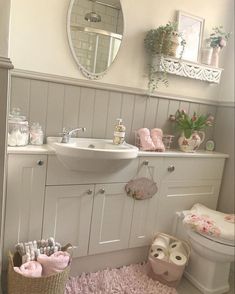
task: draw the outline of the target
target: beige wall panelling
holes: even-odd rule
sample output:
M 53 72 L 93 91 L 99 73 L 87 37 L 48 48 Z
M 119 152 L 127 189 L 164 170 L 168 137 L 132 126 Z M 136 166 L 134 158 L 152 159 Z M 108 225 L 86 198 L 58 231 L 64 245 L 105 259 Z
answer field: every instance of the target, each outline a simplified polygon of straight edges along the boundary
M 105 137 L 108 138 L 112 138 L 113 136 L 114 128 L 116 121 L 117 118 L 121 117 L 121 112 L 122 98 L 122 94 L 117 92 L 114 92 L 110 91 L 109 97 L 109 101 L 107 118 L 106 133 Z
M 91 137 L 92 133 L 93 120 L 95 95 L 95 90 L 90 88 L 82 87 L 81 90 L 81 97 L 79 113 L 79 122 L 78 126 L 81 127 L 85 127 L 87 131 L 82 134 L 82 137 Z
M 97 138 L 104 138 L 105 136 L 106 127 L 107 121 L 107 116 L 109 97 L 109 91 L 97 90 L 95 94 L 94 109 L 93 123 L 92 130 L 92 137 Z
M 234 213 L 235 205 L 234 193 L 235 193 L 234 181 L 235 177 L 234 164 L 235 160 L 234 156 L 235 144 L 234 139 L 235 141 L 234 127 L 235 123 L 234 118 L 235 107 L 218 107 L 217 112 L 214 138 L 215 138 L 216 147 L 216 151 L 221 152 L 227 153 L 230 157 L 226 161 L 225 168 L 223 176 L 223 180 L 221 188 L 218 209 L 221 211 L 227 213 Z
M 190 103 L 185 101 L 181 101 L 180 104 L 179 108 L 184 110 L 188 113 L 190 105 Z
M 140 128 L 144 127 L 144 123 L 146 112 L 146 97 L 144 96 L 136 95 L 135 98 L 135 100 L 133 112 L 133 120 L 132 125 L 131 134 L 129 137 L 130 142 L 134 143 L 135 141 L 135 131 L 139 129 Z
M 63 127 L 71 129 L 74 128 L 78 127 L 78 118 L 80 99 L 80 87 L 68 85 L 66 85 L 65 88 L 64 104 L 63 115 Z
M 152 98 L 148 97 L 146 101 L 146 108 L 145 115 L 144 126 L 150 129 L 151 129 L 155 127 L 156 115 L 157 112 L 159 99 L 157 98 Z
M 30 104 L 29 111 L 29 119 L 30 123 L 34 122 L 38 122 L 42 127 L 45 134 L 46 129 L 47 113 L 47 108 L 48 88 L 48 82 L 41 81 L 37 80 L 31 80 L 30 83 L 30 101 L 29 106 Z
M 175 130 L 173 124 L 169 121 L 169 117 L 170 115 L 174 115 L 176 112 L 180 107 L 180 102 L 177 100 L 170 100 L 169 103 L 168 112 L 166 120 L 167 120 L 166 125 L 164 129 L 165 133 L 174 134 L 175 132 Z
M 206 115 L 208 112 L 208 105 L 204 104 L 200 104 L 199 107 L 198 114 L 202 115 Z
M 11 84 L 11 97 L 10 101 L 11 101 L 10 107 L 11 109 L 14 107 L 20 107 L 22 114 L 27 116 L 28 119 L 29 115 L 29 111 L 30 95 L 30 81 L 31 80 L 22 78 L 16 77 L 12 79 Z
M 60 84 L 53 83 L 49 83 L 48 94 L 47 118 L 46 136 L 50 136 L 57 135 L 62 131 L 63 114 L 64 102 L 64 85 Z
M 204 114 L 211 113 L 216 116 L 216 106 L 163 98 L 149 98 L 145 96 L 136 94 L 123 93 L 110 90 L 103 90 L 77 86 L 66 84 L 62 84 L 37 80 L 30 80 L 23 78 L 13 77 L 12 92 L 14 105 L 19 105 L 23 99 L 22 108 L 24 114 L 28 113 L 30 122 L 40 122 L 44 129 L 46 129 L 46 136 L 50 135 L 57 136 L 61 131 L 63 127 L 74 128 L 78 126 L 87 128 L 87 131 L 81 135 L 83 137 L 112 138 L 115 124 L 118 117 L 122 117 L 127 129 L 126 136 L 128 142 L 134 143 L 134 131 L 141 127 L 146 127 L 150 128 L 158 127 L 163 129 L 164 133 L 169 133 L 173 134 L 175 131 L 168 119 L 170 114 L 174 114 L 178 108 L 185 108 L 191 116 L 194 111 Z M 213 138 L 213 127 L 207 129 L 207 139 Z
M 200 104 L 196 103 L 190 103 L 189 108 L 189 115 L 191 116 L 195 113 L 193 112 L 199 113 L 199 110 Z
M 156 117 L 156 121 L 155 126 L 158 128 L 164 129 L 165 128 L 167 124 L 168 112 L 169 104 L 169 100 L 167 99 L 159 99 L 158 109 Z
M 135 99 L 135 96 L 131 94 L 127 94 L 125 93 L 124 92 L 123 97 L 121 112 L 121 116 L 123 120 L 124 125 L 126 126 L 126 136 L 128 143 L 129 141 L 129 137 L 131 134 L 131 130 L 133 118 L 133 111 Z

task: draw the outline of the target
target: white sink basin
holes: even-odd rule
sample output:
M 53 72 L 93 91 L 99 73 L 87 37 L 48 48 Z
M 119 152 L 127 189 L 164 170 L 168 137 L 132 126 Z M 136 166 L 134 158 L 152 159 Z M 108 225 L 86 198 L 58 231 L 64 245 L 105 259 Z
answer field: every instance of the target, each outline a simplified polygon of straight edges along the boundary
M 137 157 L 138 153 L 138 148 L 129 144 L 125 143 L 121 145 L 116 145 L 112 143 L 112 140 L 104 139 L 78 138 L 70 138 L 69 143 L 61 143 L 61 137 L 48 137 L 47 142 L 55 151 L 58 158 L 68 169 L 80 171 L 84 171 L 95 172 L 105 170 L 111 171 L 119 169 L 126 165 L 130 163 L 131 160 Z

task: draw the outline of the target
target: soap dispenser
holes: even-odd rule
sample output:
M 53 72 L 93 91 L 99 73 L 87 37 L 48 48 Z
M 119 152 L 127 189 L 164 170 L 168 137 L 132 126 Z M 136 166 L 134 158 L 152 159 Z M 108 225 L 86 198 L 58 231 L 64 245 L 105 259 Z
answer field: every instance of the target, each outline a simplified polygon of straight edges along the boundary
M 122 120 L 123 119 L 119 118 L 117 119 L 117 123 L 115 127 L 114 132 L 113 143 L 116 145 L 122 144 L 124 142 L 125 138 L 125 133 L 126 127 L 123 125 Z

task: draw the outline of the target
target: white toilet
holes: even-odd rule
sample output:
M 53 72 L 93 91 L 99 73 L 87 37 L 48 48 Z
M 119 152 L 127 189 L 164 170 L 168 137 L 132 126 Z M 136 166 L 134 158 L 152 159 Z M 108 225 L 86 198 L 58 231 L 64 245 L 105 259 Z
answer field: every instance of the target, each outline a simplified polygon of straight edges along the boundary
M 174 224 L 173 233 L 177 238 L 188 240 L 192 246 L 192 250 L 188 266 L 186 268 L 185 275 L 203 294 L 221 294 L 227 292 L 229 289 L 229 284 L 228 282 L 231 262 L 234 261 L 235 249 L 234 244 L 234 240 L 231 241 L 217 238 L 206 235 L 202 235 L 183 225 L 183 217 L 182 213 L 177 213 Z

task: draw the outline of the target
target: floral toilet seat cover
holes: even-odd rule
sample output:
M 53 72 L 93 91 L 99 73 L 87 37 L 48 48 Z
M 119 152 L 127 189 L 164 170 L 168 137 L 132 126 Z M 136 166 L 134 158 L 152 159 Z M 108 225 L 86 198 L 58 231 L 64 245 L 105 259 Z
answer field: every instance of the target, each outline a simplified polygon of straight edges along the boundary
M 196 204 L 190 209 L 192 210 L 183 211 L 184 218 L 183 221 L 184 225 L 197 232 L 204 235 L 212 237 L 213 240 L 217 240 L 222 242 L 227 240 L 230 243 L 234 244 L 235 232 L 234 215 L 226 214 L 210 209 L 205 206 L 201 204 Z

